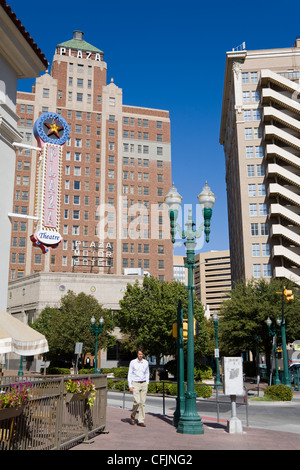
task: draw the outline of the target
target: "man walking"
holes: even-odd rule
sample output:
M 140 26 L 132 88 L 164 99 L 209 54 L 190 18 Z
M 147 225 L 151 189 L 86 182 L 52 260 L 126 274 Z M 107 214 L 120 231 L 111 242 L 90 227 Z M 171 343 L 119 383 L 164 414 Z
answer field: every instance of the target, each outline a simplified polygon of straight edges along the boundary
M 131 361 L 130 364 L 128 374 L 128 382 L 129 390 L 133 392 L 133 396 L 134 400 L 133 407 L 131 414 L 130 422 L 133 426 L 135 423 L 135 416 L 139 407 L 139 411 L 138 424 L 140 426 L 145 427 L 145 404 L 149 381 L 149 366 L 148 361 L 144 359 L 144 353 L 140 348 L 137 352 L 137 358 Z

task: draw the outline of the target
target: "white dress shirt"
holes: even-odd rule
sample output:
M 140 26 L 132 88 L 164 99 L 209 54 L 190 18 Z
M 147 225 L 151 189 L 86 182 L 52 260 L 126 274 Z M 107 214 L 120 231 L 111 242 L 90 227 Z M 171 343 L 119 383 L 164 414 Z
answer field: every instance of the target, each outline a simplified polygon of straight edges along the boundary
M 140 362 L 137 357 L 136 359 L 132 360 L 130 363 L 128 374 L 128 387 L 131 388 L 132 386 L 132 382 L 139 382 L 146 381 L 148 385 L 149 383 L 149 365 L 147 360 L 143 359 Z

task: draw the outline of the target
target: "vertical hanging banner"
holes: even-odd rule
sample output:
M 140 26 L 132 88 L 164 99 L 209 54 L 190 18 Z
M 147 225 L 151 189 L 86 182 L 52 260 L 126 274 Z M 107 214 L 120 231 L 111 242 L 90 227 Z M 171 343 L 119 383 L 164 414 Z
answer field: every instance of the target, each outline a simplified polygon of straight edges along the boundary
M 62 240 L 60 233 L 60 209 L 61 187 L 61 177 L 63 146 L 69 136 L 69 126 L 63 117 L 55 113 L 44 113 L 36 121 L 33 128 L 33 132 L 38 144 L 41 149 L 37 172 L 36 195 L 35 208 L 38 219 L 35 232 L 30 238 L 34 246 L 38 246 L 45 254 L 50 248 L 56 248 Z

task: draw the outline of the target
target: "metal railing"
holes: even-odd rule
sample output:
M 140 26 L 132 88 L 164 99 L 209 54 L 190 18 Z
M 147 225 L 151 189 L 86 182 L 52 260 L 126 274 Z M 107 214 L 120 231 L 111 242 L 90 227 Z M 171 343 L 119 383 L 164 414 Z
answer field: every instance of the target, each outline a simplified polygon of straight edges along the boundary
M 0 450 L 48 450 L 67 449 L 80 442 L 87 441 L 92 435 L 105 429 L 106 419 L 107 375 L 84 376 L 80 375 L 76 376 L 39 378 L 35 377 L 17 377 L 9 378 L 11 384 L 18 382 L 30 382 L 30 399 L 18 416 L 4 417 L 2 420 L 0 411 Z M 90 407 L 87 403 L 87 399 L 77 399 L 76 395 L 70 396 L 66 391 L 66 382 L 70 379 L 92 378 L 96 391 L 94 405 Z M 1 383 L 0 392 L 9 389 L 9 384 Z
M 196 398 L 196 401 L 200 401 L 206 403 L 215 404 L 216 408 L 216 417 L 218 424 L 220 421 L 220 405 L 227 405 L 227 409 L 230 405 L 230 399 L 224 395 L 222 389 L 220 392 L 214 384 L 201 383 L 200 385 L 205 385 L 212 388 L 212 396 L 208 398 Z M 164 381 L 158 382 L 154 381 L 150 381 L 150 384 L 161 383 L 161 391 L 154 395 L 162 398 L 162 414 L 165 415 L 166 413 L 166 397 L 176 399 L 177 397 L 168 393 L 166 385 L 169 384 L 176 385 L 176 382 L 168 381 Z M 122 393 L 122 407 L 125 408 L 126 398 L 125 400 L 126 394 L 131 394 L 126 388 L 126 383 L 127 379 L 123 378 L 112 378 L 108 380 L 115 382 L 123 382 L 123 385 L 116 389 L 115 390 Z M 240 397 L 237 403 L 240 406 L 245 406 L 246 418 L 246 426 L 249 426 L 248 389 L 244 384 L 244 395 Z M 148 391 L 148 396 L 152 393 Z M 186 381 L 184 384 L 186 390 Z M 114 391 L 113 389 L 109 389 L 109 391 Z

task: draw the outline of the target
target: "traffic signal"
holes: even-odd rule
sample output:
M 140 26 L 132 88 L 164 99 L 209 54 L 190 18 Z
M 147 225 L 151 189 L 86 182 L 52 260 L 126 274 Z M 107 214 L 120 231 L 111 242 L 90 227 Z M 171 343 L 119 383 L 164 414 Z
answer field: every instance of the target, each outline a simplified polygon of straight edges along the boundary
M 183 322 L 183 339 L 187 340 L 188 338 L 188 323 L 187 319 L 184 319 Z
M 286 299 L 288 301 L 294 300 L 294 296 L 292 290 L 289 290 L 284 287 L 284 291 L 283 292 Z
M 183 339 L 187 340 L 188 338 L 188 321 L 189 320 L 185 319 L 183 321 Z M 197 321 L 194 317 L 194 337 L 195 339 L 198 335 L 199 333 L 199 326 Z M 177 334 L 178 332 L 177 327 L 177 323 L 173 323 L 172 328 L 172 336 L 175 338 L 177 338 Z

